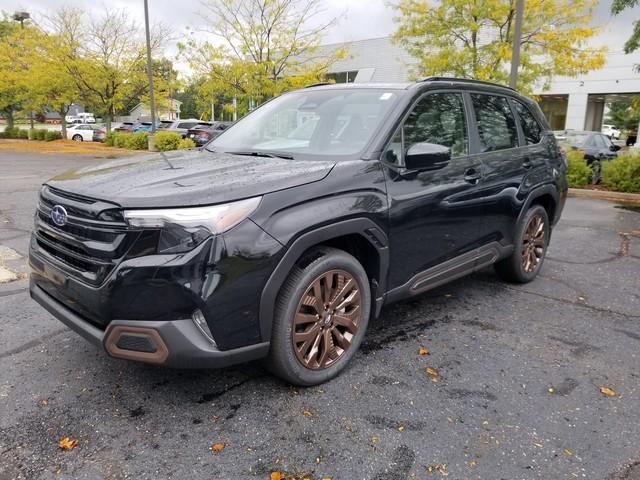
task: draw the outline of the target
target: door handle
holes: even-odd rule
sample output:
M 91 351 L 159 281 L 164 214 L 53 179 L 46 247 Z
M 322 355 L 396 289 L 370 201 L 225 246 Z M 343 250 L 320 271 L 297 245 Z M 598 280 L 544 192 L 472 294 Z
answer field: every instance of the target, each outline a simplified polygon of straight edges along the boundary
M 532 168 L 533 165 L 530 158 L 529 159 L 528 157 L 523 160 L 522 167 L 527 170 Z
M 469 183 L 474 185 L 478 183 L 481 177 L 481 173 L 477 170 L 474 168 L 470 168 L 465 171 L 464 176 L 464 180 Z

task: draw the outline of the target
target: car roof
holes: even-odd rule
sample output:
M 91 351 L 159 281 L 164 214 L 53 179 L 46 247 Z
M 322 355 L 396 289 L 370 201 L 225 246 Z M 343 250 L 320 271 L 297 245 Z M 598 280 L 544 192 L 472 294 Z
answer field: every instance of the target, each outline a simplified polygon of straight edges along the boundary
M 398 90 L 406 90 L 418 88 L 431 84 L 444 84 L 450 87 L 455 86 L 455 87 L 470 86 L 481 89 L 498 89 L 513 94 L 517 93 L 515 90 L 505 85 L 485 81 L 462 78 L 450 77 L 428 77 L 416 82 L 390 83 L 320 83 L 309 85 L 303 89 L 323 90 L 326 89 L 373 89 Z

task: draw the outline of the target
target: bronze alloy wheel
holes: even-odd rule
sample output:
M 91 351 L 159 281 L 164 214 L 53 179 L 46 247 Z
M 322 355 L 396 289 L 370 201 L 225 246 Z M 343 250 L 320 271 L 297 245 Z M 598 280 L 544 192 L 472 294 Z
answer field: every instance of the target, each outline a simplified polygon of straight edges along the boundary
M 324 369 L 335 363 L 350 347 L 355 336 L 362 316 L 361 296 L 358 285 L 353 275 L 343 270 L 331 270 L 316 278 L 310 285 L 298 304 L 293 322 L 292 340 L 296 357 L 304 367 L 314 370 Z
M 542 216 L 535 214 L 530 220 L 524 232 L 522 248 L 522 267 L 525 273 L 530 273 L 537 269 L 541 262 L 544 254 L 546 239 L 545 222 Z

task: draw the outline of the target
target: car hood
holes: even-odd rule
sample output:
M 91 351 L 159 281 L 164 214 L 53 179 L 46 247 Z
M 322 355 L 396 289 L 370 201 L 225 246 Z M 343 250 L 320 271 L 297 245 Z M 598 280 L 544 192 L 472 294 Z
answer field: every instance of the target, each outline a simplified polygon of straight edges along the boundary
M 191 206 L 220 203 L 264 194 L 322 180 L 336 164 L 332 161 L 306 161 L 264 157 L 243 156 L 195 150 L 148 154 L 124 158 L 95 166 L 85 167 L 63 173 L 46 182 L 50 187 L 83 196 L 115 203 L 123 207 L 136 208 Z

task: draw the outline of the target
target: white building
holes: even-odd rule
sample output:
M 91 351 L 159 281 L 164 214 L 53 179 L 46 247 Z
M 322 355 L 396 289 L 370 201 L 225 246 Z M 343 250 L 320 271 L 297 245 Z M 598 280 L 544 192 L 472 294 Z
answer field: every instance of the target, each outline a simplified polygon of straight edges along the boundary
M 604 119 L 605 105 L 613 101 L 640 94 L 640 73 L 634 72 L 634 65 L 640 64 L 640 53 L 625 55 L 621 50 L 608 53 L 606 65 L 601 69 L 575 78 L 563 77 L 554 78 L 549 88 L 535 93 L 539 98 L 540 104 L 553 129 L 600 130 Z M 323 46 L 322 49 L 327 53 L 339 48 L 346 48 L 347 54 L 345 58 L 334 63 L 331 67 L 327 76 L 337 82 L 408 82 L 411 70 L 417 61 L 399 46 L 392 43 L 388 37 L 378 38 Z
M 175 120 L 180 119 L 181 106 L 182 102 L 175 99 L 171 99 L 156 104 L 156 115 L 159 120 Z M 117 118 L 117 121 L 123 122 L 150 121 L 151 115 L 150 106 L 146 103 L 139 103 L 131 109 L 128 116 L 121 116 Z

